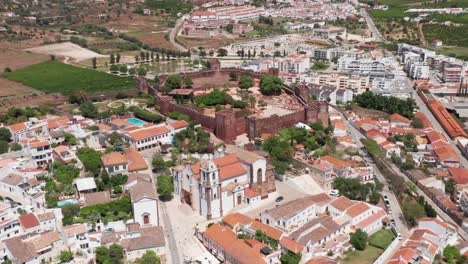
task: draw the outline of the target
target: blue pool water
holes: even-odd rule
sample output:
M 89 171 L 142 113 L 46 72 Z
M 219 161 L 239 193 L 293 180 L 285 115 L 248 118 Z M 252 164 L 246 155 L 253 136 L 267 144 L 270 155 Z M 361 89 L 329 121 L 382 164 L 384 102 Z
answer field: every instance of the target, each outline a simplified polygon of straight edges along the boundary
M 68 199 L 70 200 L 66 200 L 57 202 L 57 204 L 60 208 L 61 207 L 65 205 L 73 204 L 77 204 L 77 200 L 75 199 Z
M 145 125 L 145 122 L 139 119 L 133 118 L 128 118 L 127 121 L 137 126 L 141 126 Z

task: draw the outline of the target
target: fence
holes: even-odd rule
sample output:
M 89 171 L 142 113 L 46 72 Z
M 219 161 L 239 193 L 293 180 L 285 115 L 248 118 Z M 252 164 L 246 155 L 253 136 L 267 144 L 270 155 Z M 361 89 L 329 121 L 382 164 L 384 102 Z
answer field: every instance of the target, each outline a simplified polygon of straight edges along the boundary
M 390 258 L 393 251 L 397 248 L 399 244 L 399 240 L 398 239 L 394 239 L 390 245 L 387 248 L 379 257 L 375 262 L 374 260 L 374 264 L 382 264 L 387 262 L 388 258 Z

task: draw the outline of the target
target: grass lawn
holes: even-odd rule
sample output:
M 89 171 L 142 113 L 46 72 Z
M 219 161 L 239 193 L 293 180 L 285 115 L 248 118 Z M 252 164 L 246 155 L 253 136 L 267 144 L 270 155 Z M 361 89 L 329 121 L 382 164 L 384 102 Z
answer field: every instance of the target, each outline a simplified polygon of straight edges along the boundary
M 368 245 L 364 251 L 359 251 L 357 250 L 348 252 L 343 259 L 340 260 L 340 263 L 347 264 L 371 264 L 382 254 L 384 250 Z
M 369 237 L 369 245 L 371 245 L 378 248 L 385 249 L 389 246 L 394 239 L 395 237 L 392 231 L 388 229 L 382 229 L 375 233 Z
M 39 90 L 49 93 L 61 93 L 67 95 L 79 91 L 83 91 L 91 93 L 124 90 L 135 87 L 134 81 L 128 77 L 120 77 L 112 75 L 106 73 L 65 64 L 57 61 L 49 61 L 37 64 L 15 71 L 3 74 L 2 77 L 10 80 L 15 81 Z

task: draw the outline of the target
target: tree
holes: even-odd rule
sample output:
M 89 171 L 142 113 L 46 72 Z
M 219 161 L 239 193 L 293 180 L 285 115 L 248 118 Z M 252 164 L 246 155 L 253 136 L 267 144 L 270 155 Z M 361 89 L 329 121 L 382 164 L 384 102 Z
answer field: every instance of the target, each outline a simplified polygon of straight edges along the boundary
M 9 142 L 11 141 L 12 135 L 9 129 L 8 129 L 4 127 L 0 128 L 0 140 L 6 141 Z
M 111 261 L 111 263 L 115 263 L 115 264 L 119 263 L 123 263 L 122 262 L 124 256 L 124 252 L 123 249 L 120 245 L 116 244 L 112 244 L 109 248 L 108 254 Z
M 141 67 L 140 66 L 137 70 L 138 77 L 139 76 L 145 76 L 147 74 L 147 70 L 145 68 Z
M 81 113 L 84 117 L 91 118 L 96 118 L 98 115 L 98 111 L 97 109 L 92 102 L 88 101 L 84 101 L 79 107 L 79 109 Z
M 63 224 L 65 225 L 69 225 L 73 224 L 73 221 L 74 217 L 78 216 L 80 212 L 80 206 L 77 204 L 67 204 L 69 205 L 65 205 L 61 208 L 63 216 Z
M 175 74 L 173 75 L 169 75 L 164 84 L 165 92 L 168 93 L 174 89 L 176 89 L 180 88 L 182 82 L 182 78 L 179 74 Z
M 11 151 L 18 151 L 22 150 L 22 146 L 21 145 L 17 143 L 13 143 L 11 146 Z
M 9 148 L 9 145 L 7 141 L 1 140 L 0 141 L 0 154 L 2 154 L 8 152 Z
M 459 250 L 455 247 L 451 245 L 447 245 L 444 249 L 443 252 L 443 256 L 447 263 L 451 264 L 455 264 L 457 259 L 460 258 L 460 254 Z
M 114 64 L 115 62 L 115 58 L 114 54 L 111 54 L 110 57 L 110 64 Z
M 86 170 L 90 172 L 94 175 L 98 175 L 101 169 L 102 165 L 101 159 L 102 153 L 92 148 L 87 147 L 83 148 L 82 148 L 77 151 L 77 155 L 80 160 L 83 164 Z
M 239 82 L 239 88 L 243 89 L 247 89 L 253 86 L 254 85 L 254 81 L 252 77 L 248 75 L 244 74 L 242 75 L 241 76 Z
M 129 72 L 128 71 L 128 69 L 127 65 L 122 65 L 119 67 L 119 71 L 124 74 L 125 73 Z
M 110 261 L 109 254 L 109 249 L 104 246 L 101 246 L 96 248 L 96 263 L 99 264 L 108 264 L 113 263 Z
M 230 76 L 230 81 L 236 81 L 237 79 L 237 73 L 233 71 L 231 73 L 230 71 L 229 78 Z
M 190 87 L 194 84 L 191 78 L 186 78 L 188 79 L 184 79 L 184 82 L 185 86 Z
M 264 95 L 277 95 L 281 94 L 282 86 L 283 88 L 283 83 L 281 79 L 279 77 L 271 75 L 266 75 L 261 78 L 260 83 L 260 92 Z
M 60 264 L 61 263 L 65 263 L 70 262 L 73 258 L 73 253 L 71 251 L 65 250 L 66 251 L 61 251 L 59 255 Z
M 153 156 L 152 163 L 153 169 L 157 172 L 161 171 L 162 170 L 166 169 L 166 164 L 163 158 L 160 154 L 157 154 Z
M 117 53 L 116 58 L 117 59 L 115 59 L 117 63 L 120 63 L 121 56 L 120 53 Z
M 422 129 L 424 126 L 422 120 L 419 118 L 414 118 L 411 122 L 411 126 L 415 127 L 413 128 Z
M 96 57 L 93 57 L 92 60 L 92 65 L 93 69 L 96 69 L 97 67 L 97 61 Z
M 357 250 L 364 251 L 367 245 L 368 235 L 365 231 L 364 231 L 361 229 L 359 229 L 355 232 L 350 234 L 350 244 Z
M 174 190 L 172 176 L 168 175 L 159 175 L 157 179 L 157 190 L 161 197 L 162 198 L 166 200 L 171 198 L 171 195 Z
M 76 137 L 74 135 L 69 133 L 65 133 L 64 136 L 64 141 L 70 145 L 73 146 L 73 145 L 77 145 L 78 143 Z
M 5 67 L 4 70 L 5 73 L 12 72 L 12 69 L 9 67 Z
M 119 66 L 114 64 L 110 66 L 110 70 L 111 72 L 116 73 L 119 71 Z
M 449 179 L 445 184 L 445 189 L 446 193 L 450 194 L 454 194 L 456 187 L 456 181 L 453 179 Z
M 153 250 L 149 250 L 145 252 L 145 253 L 142 257 L 135 260 L 135 264 L 159 264 L 161 263 L 160 259 Z
M 137 72 L 135 68 L 130 68 L 128 72 L 129 74 L 129 75 L 133 76 L 136 75 Z
M 299 263 L 301 259 L 301 253 L 295 254 L 291 252 L 287 252 L 281 256 L 280 260 L 282 264 L 299 264 Z
M 226 49 L 222 48 L 219 48 L 217 51 L 219 57 L 222 57 L 227 56 L 228 53 Z

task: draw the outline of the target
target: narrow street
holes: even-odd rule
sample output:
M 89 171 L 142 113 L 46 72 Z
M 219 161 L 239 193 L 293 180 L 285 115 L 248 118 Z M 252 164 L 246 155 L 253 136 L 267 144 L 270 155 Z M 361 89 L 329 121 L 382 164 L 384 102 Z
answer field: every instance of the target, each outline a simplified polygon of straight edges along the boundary
M 382 191 L 382 195 L 386 195 L 390 202 L 390 208 L 392 211 L 392 216 L 395 221 L 396 228 L 403 238 L 404 239 L 410 236 L 410 231 L 406 225 L 403 214 L 402 210 L 394 193 L 389 189 L 387 181 L 385 177 L 381 173 L 370 157 L 366 157 L 365 159 L 368 164 L 373 167 L 376 178 L 385 185 Z M 361 133 L 353 126 L 350 123 L 339 111 L 337 111 L 341 116 L 344 121 L 348 131 L 351 136 L 353 140 L 357 144 L 358 148 L 362 148 L 363 145 L 360 140 L 366 137 Z
M 183 263 L 181 262 L 180 261 L 179 254 L 177 246 L 175 239 L 173 230 L 167 211 L 167 207 L 165 202 L 160 201 L 159 203 L 161 211 L 161 216 L 164 223 L 164 229 L 166 236 L 167 240 L 169 244 L 167 248 L 169 250 L 171 257 L 172 262 L 168 262 L 171 263 Z

